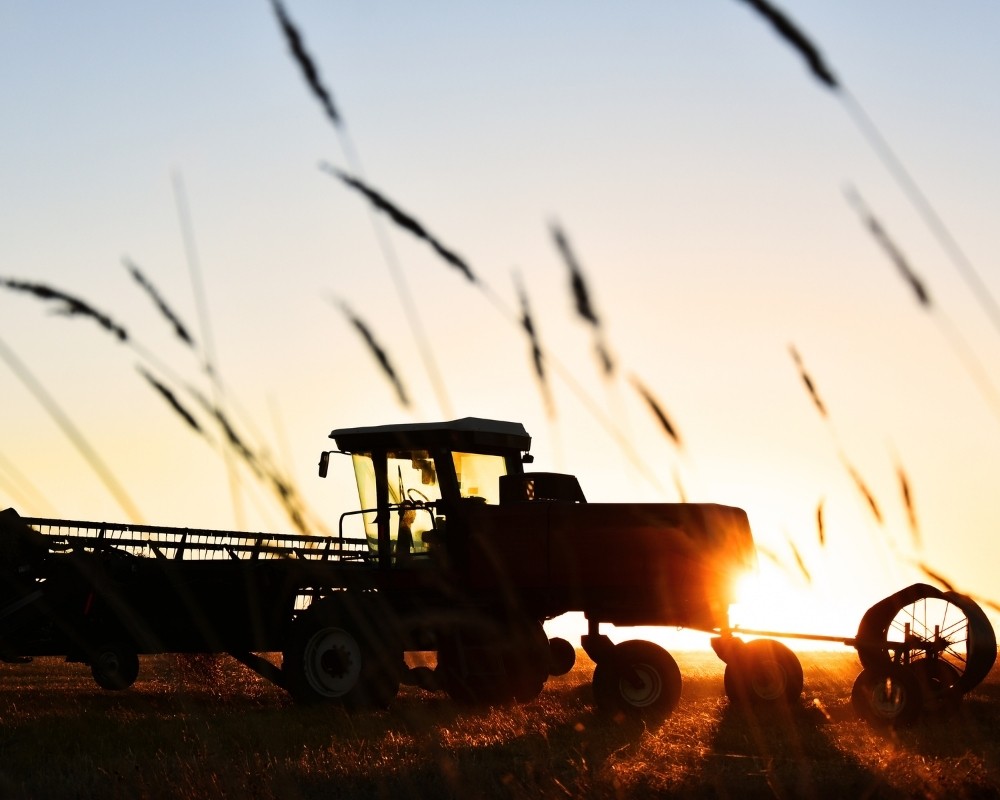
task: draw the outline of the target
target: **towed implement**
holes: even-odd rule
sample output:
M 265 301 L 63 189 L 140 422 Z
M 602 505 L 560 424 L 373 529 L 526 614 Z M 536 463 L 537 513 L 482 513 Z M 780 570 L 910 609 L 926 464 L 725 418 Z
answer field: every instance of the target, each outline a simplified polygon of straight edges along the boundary
M 763 706 L 795 702 L 803 689 L 802 669 L 794 652 L 772 638 L 742 639 L 743 635 L 825 639 L 856 647 L 863 667 L 851 697 L 862 716 L 878 724 L 903 724 L 930 710 L 952 706 L 985 677 L 997 656 L 993 630 L 981 609 L 969 597 L 918 583 L 879 602 L 866 613 L 854 638 L 734 630 L 727 617 L 736 582 L 755 562 L 754 543 L 745 511 L 720 504 L 588 504 L 575 476 L 524 470 L 531 439 L 519 423 L 467 418 L 450 422 L 337 429 L 331 433 L 337 449 L 321 454 L 320 475 L 326 477 L 331 454 L 351 458 L 360 504 L 340 516 L 337 536 L 314 537 L 23 518 L 10 509 L 0 513 L 0 659 L 12 663 L 54 654 L 89 666 L 97 683 L 108 689 L 126 689 L 138 676 L 141 655 L 157 653 L 229 653 L 304 703 L 336 703 L 352 709 L 389 706 L 403 682 L 444 691 L 461 704 L 497 704 L 531 701 L 550 677 L 571 670 L 576 650 L 566 639 L 549 639 L 542 623 L 571 611 L 583 612 L 588 625 L 580 644 L 594 662 L 594 699 L 600 711 L 660 720 L 676 707 L 681 691 L 681 673 L 668 651 L 646 640 L 613 643 L 600 625 L 685 627 L 714 633 L 713 647 L 726 664 L 724 687 L 733 702 Z M 434 667 L 407 667 L 407 652 L 434 652 Z M 262 654 L 281 653 L 280 667 Z

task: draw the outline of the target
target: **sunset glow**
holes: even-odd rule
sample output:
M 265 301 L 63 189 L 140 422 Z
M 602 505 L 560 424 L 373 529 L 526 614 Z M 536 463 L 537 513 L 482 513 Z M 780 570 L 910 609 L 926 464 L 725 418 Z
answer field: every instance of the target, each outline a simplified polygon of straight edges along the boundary
M 747 627 L 852 636 L 864 609 L 894 590 L 934 573 L 977 597 L 995 601 L 1000 453 L 1000 339 L 978 297 L 857 123 L 858 102 L 916 180 L 995 296 L 1000 192 L 999 70 L 993 40 L 1000 14 L 994 5 L 788 1 L 785 8 L 817 39 L 849 93 L 832 93 L 746 4 L 720 3 L 451 7 L 431 13 L 412 4 L 289 3 L 344 120 L 339 130 L 306 88 L 268 3 L 154 10 L 122 5 L 5 8 L 0 14 L 0 94 L 8 111 L 0 163 L 0 278 L 41 283 L 85 299 L 129 332 L 123 341 L 88 316 L 55 314 L 56 304 L 14 286 L 1 287 L 4 418 L 0 440 L 0 504 L 30 515 L 127 522 L 129 503 L 151 524 L 285 531 L 293 524 L 263 466 L 280 471 L 304 502 L 311 531 L 330 531 L 359 501 L 349 461 L 341 458 L 322 482 L 314 465 L 332 427 L 477 416 L 523 422 L 532 437 L 533 470 L 575 473 L 590 502 L 712 502 L 747 509 L 760 563 L 731 622 Z M 195 345 L 184 343 L 121 263 L 133 261 L 189 326 Z M 423 224 L 425 237 L 399 225 L 336 170 L 369 183 Z M 909 266 L 903 273 L 851 201 L 860 195 Z M 563 233 L 589 289 L 592 320 L 583 309 L 555 230 Z M 541 390 L 513 273 L 529 302 L 546 382 Z M 236 432 L 258 460 L 242 460 L 228 435 Z M 561 620 L 549 627 L 578 637 L 580 620 Z M 161 389 L 167 387 L 201 427 L 188 423 Z M 930 306 L 913 295 L 915 275 L 929 291 Z M 110 490 L 102 469 L 113 475 L 130 502 Z M 225 408 L 230 433 L 209 409 Z

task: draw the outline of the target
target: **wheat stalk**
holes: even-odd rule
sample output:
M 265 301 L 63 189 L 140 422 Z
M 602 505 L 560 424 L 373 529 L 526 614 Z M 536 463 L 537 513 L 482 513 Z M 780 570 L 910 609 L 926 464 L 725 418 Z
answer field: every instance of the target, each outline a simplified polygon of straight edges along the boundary
M 825 515 L 824 511 L 825 499 L 821 498 L 817 506 L 816 513 L 817 530 L 819 543 L 821 546 L 825 546 L 826 540 Z
M 765 0 L 743 0 L 771 24 L 778 35 L 799 52 L 806 62 L 810 71 L 823 85 L 832 90 L 839 89 L 839 83 L 816 46 L 797 25 L 784 12 Z
M 182 404 L 173 391 L 143 367 L 137 367 L 138 371 L 146 380 L 181 418 L 184 422 L 196 432 L 204 436 L 205 433 L 191 412 Z
M 362 338 L 376 362 L 393 386 L 400 402 L 405 407 L 410 407 L 410 402 L 404 386 L 386 351 L 377 340 L 368 325 L 355 314 L 344 301 L 334 301 L 346 318 Z
M 952 233 L 886 140 L 861 104 L 833 74 L 821 55 L 818 48 L 788 16 L 766 0 L 744 0 L 771 24 L 779 35 L 802 55 L 814 76 L 837 96 L 857 128 L 925 223 L 995 327 L 1000 332 L 1000 305 Z
M 911 488 L 910 483 L 903 468 L 897 461 L 896 466 L 896 471 L 901 493 L 906 511 L 911 534 L 916 549 L 920 550 L 922 547 L 922 539 Z
M 296 26 L 288 16 L 279 0 L 272 0 L 272 5 L 293 57 L 300 67 L 303 76 L 310 89 L 322 106 L 327 116 L 335 127 L 339 128 L 341 124 L 341 118 L 334 104 L 331 93 L 324 84 L 320 76 L 318 68 L 306 48 L 302 37 Z
M 367 185 L 359 179 L 348 174 L 327 163 L 322 163 L 321 169 L 339 179 L 346 185 L 363 195 L 378 210 L 386 214 L 395 224 L 419 238 L 427 242 L 440 257 L 460 272 L 470 283 L 476 283 L 477 279 L 467 262 L 430 233 L 424 226 L 411 215 L 403 211 L 381 193 Z
M 538 382 L 548 416 L 552 418 L 555 413 L 554 404 L 547 378 L 544 354 L 531 311 L 529 299 L 525 288 L 519 275 L 515 272 L 513 277 L 519 301 L 521 312 L 520 326 L 527 336 L 530 344 L 533 368 Z
M 842 455 L 842 462 L 855 485 L 867 503 L 879 524 L 883 524 L 883 517 L 879 505 L 874 496 L 865 483 L 857 470 Z
M 148 295 L 161 314 L 172 327 L 177 337 L 193 349 L 196 345 L 186 326 L 182 322 L 153 284 L 149 281 L 136 264 L 127 258 L 123 258 L 123 265 L 135 281 Z
M 816 408 L 824 418 L 828 418 L 826 407 L 820 397 L 814 381 L 806 369 L 801 357 L 794 345 L 789 345 L 789 351 L 798 370 L 799 375 Z
M 682 447 L 681 439 L 676 427 L 667 414 L 662 405 L 652 394 L 639 380 L 634 374 L 630 378 L 630 382 L 635 389 L 643 399 L 665 432 L 677 447 Z
M 787 542 L 791 550 L 797 566 L 807 583 L 812 583 L 812 577 L 810 572 L 806 565 L 805 561 L 791 537 L 786 535 Z
M 615 364 L 604 341 L 602 325 L 598 316 L 579 262 L 563 230 L 558 224 L 553 222 L 550 227 L 552 238 L 566 265 L 570 275 L 570 287 L 576 312 L 594 331 L 596 354 L 605 376 L 611 377 L 615 370 Z
M 124 342 L 129 338 L 126 330 L 107 315 L 99 311 L 89 303 L 75 296 L 40 283 L 7 278 L 0 278 L 0 285 L 12 290 L 32 295 L 44 301 L 50 301 L 60 304 L 55 313 L 67 316 L 79 316 L 92 319 L 101 327 L 116 337 L 119 341 Z
M 852 187 L 847 187 L 844 192 L 849 203 L 853 206 L 876 241 L 897 268 L 901 276 L 910 287 L 920 305 L 929 310 L 932 305 L 930 295 L 924 283 L 912 269 L 907 259 L 880 223 L 867 207 L 857 190 Z

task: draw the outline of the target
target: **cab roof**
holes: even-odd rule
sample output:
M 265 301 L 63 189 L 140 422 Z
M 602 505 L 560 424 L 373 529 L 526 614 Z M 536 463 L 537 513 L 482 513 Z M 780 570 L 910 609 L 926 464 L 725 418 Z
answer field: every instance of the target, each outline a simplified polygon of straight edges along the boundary
M 468 417 L 451 421 L 426 423 L 410 423 L 336 429 L 331 432 L 330 436 L 341 450 L 349 453 L 362 452 L 379 449 L 445 447 L 455 450 L 474 451 L 481 448 L 526 451 L 530 448 L 531 438 L 521 423 Z

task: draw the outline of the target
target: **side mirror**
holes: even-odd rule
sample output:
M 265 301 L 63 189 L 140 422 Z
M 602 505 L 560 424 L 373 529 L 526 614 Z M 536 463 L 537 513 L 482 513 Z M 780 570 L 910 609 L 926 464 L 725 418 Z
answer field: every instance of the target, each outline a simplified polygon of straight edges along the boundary
M 523 464 L 532 464 L 534 461 L 534 456 L 529 453 L 525 452 L 522 456 L 521 460 Z
M 326 478 L 328 473 L 330 451 L 321 451 L 318 467 L 318 473 L 320 478 Z

